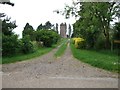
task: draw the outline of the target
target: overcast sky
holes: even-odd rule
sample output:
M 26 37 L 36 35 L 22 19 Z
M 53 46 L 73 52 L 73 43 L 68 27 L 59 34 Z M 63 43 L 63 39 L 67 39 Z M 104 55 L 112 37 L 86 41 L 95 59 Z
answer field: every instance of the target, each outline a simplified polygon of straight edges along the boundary
M 16 6 L 12 7 L 8 5 L 0 5 L 0 11 L 7 14 L 7 15 L 12 18 L 11 19 L 12 21 L 16 20 L 16 24 L 19 26 L 15 29 L 14 30 L 15 33 L 20 35 L 21 38 L 23 28 L 27 22 L 31 24 L 29 25 L 32 25 L 35 30 L 39 24 L 42 23 L 44 24 L 46 21 L 50 21 L 53 24 L 57 23 L 59 24 L 63 22 L 63 23 L 66 22 L 68 24 L 72 24 L 76 21 L 74 20 L 76 19 L 72 18 L 68 20 L 66 20 L 64 16 L 54 13 L 53 11 L 57 9 L 60 10 L 64 9 L 66 3 L 67 4 L 71 5 L 72 4 L 72 0 L 9 0 L 15 4 L 15 5 Z

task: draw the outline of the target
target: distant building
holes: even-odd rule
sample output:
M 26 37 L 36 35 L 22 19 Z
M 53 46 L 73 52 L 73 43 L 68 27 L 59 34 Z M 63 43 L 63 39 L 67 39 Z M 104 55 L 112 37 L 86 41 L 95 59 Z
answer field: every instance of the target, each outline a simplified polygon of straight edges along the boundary
M 61 37 L 66 38 L 67 36 L 66 34 L 67 28 L 66 22 L 65 24 L 63 23 L 61 23 L 60 26 L 60 33 Z

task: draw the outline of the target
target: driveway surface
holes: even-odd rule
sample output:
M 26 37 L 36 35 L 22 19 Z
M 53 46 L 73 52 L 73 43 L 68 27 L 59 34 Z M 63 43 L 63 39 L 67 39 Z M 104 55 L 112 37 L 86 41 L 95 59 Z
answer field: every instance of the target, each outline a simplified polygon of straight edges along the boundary
M 65 52 L 62 56 L 58 58 L 54 57 L 54 53 L 56 52 L 59 47 L 44 55 L 30 60 L 19 62 L 11 64 L 6 64 L 2 66 L 2 87 L 5 88 L 118 88 L 118 75 L 114 73 L 109 72 L 104 70 L 93 67 L 78 60 L 74 58 L 70 50 L 69 43 Z

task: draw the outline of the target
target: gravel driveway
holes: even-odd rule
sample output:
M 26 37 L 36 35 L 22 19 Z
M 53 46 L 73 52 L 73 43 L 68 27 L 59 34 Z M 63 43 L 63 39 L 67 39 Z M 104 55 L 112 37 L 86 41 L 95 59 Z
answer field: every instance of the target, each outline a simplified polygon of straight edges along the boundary
M 55 58 L 54 55 L 58 48 L 57 48 L 46 54 L 40 57 L 35 58 L 27 61 L 18 62 L 13 64 L 9 64 L 3 65 L 2 70 L 3 68 L 2 81 L 2 87 L 5 88 L 118 88 L 118 81 L 117 74 L 113 73 L 100 69 L 93 67 L 87 64 L 81 62 L 74 58 L 72 55 L 69 45 L 68 46 L 63 56 L 58 58 Z

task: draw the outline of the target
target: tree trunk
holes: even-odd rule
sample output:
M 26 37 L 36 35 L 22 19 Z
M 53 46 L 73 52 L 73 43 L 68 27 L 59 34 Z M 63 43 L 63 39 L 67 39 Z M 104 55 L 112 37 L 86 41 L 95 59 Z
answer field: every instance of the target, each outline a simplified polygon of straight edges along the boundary
M 106 39 L 105 42 L 105 48 L 108 49 L 110 48 L 110 45 L 109 34 L 108 30 L 106 30 L 105 39 Z

